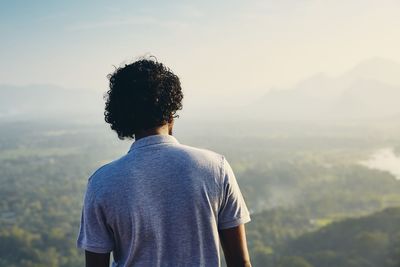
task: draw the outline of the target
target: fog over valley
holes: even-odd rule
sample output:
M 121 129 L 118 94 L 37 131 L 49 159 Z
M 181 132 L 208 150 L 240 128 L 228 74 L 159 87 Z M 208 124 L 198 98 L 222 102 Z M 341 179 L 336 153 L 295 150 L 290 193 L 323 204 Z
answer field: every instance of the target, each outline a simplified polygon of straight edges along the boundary
M 360 163 L 370 168 L 389 172 L 390 173 L 396 177 L 396 179 L 400 180 L 400 157 L 397 153 L 396 155 L 393 148 L 382 148 L 373 153 L 369 159 L 368 160 L 362 161 Z

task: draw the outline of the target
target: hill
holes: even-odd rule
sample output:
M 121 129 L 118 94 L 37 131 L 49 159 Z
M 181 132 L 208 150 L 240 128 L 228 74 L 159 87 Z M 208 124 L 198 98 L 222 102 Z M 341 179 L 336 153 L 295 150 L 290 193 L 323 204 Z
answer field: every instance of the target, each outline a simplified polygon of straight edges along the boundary
M 400 208 L 389 208 L 365 217 L 348 219 L 338 222 L 333 223 L 316 231 L 301 236 L 291 241 L 285 246 L 283 254 L 286 255 L 279 260 L 284 263 L 289 258 L 296 258 L 316 267 L 322 266 L 327 267 L 331 266 L 352 267 L 371 266 L 391 267 L 400 266 Z

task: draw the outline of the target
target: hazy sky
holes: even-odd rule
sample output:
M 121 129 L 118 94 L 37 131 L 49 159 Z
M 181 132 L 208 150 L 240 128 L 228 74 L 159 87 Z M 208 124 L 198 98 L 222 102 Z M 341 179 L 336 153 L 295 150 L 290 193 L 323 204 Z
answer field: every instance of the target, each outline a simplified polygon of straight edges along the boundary
M 247 97 L 260 95 L 272 87 L 285 87 L 318 72 L 339 73 L 350 68 L 362 60 L 374 57 L 381 57 L 400 61 L 400 1 L 373 0 L 336 0 L 225 1 L 5 1 L 1 1 L 0 16 L 0 59 L 0 83 L 20 84 L 41 83 L 51 83 L 66 87 L 94 89 L 104 91 L 107 85 L 106 74 L 113 70 L 113 66 L 149 52 L 168 65 L 180 76 L 187 95 L 202 97 L 232 95 Z

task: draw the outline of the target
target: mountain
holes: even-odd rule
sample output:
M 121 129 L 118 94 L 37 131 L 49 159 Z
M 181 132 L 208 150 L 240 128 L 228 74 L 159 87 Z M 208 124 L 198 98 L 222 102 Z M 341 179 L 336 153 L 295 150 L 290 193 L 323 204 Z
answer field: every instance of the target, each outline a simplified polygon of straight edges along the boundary
M 78 118 L 83 116 L 88 117 L 95 115 L 102 114 L 103 105 L 102 94 L 91 90 L 68 89 L 53 85 L 34 85 L 22 86 L 6 85 L 4 84 L 0 86 L 0 119 L 5 120 L 11 120 L 48 119 L 52 119 L 60 117 L 74 117 Z
M 288 89 L 274 90 L 268 92 L 265 96 L 251 104 L 244 109 L 236 112 L 242 116 L 260 119 L 281 120 L 313 120 L 336 119 L 371 119 L 382 118 L 395 115 L 400 113 L 400 105 L 396 102 L 400 97 L 400 64 L 389 60 L 375 58 L 360 63 L 350 70 L 338 76 L 331 76 L 321 73 L 303 81 Z
M 371 80 L 384 81 L 390 85 L 400 85 L 400 75 L 399 77 L 400 69 L 400 64 L 392 60 L 380 58 L 373 58 L 361 62 L 349 71 L 343 74 L 341 78 L 343 79 L 356 80 Z

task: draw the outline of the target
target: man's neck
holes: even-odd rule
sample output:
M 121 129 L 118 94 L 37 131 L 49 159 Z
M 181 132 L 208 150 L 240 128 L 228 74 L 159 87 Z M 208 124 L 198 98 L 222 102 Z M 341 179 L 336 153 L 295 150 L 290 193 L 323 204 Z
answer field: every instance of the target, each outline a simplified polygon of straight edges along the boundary
M 168 124 L 166 124 L 161 126 L 152 128 L 151 129 L 141 130 L 136 133 L 135 134 L 135 139 L 136 141 L 142 138 L 153 135 L 172 135 L 172 125 Z

